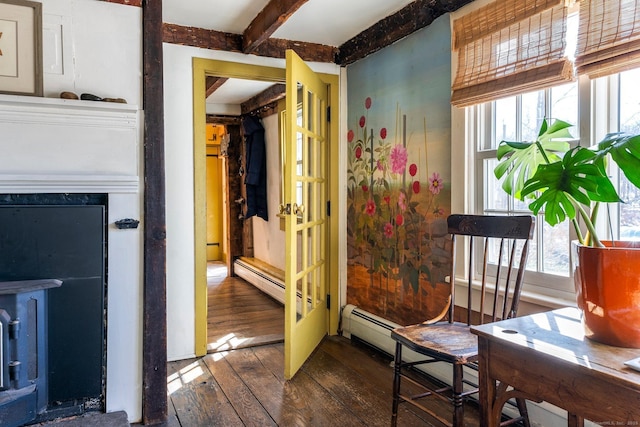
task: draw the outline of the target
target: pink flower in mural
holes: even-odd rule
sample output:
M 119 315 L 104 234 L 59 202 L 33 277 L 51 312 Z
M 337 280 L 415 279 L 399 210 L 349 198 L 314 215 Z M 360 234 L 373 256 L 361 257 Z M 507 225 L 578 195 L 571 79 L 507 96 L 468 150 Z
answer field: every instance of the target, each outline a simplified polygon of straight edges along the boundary
M 412 177 L 416 175 L 417 171 L 417 166 L 414 162 L 413 164 L 411 164 L 409 168 L 409 172 Z
M 362 155 L 362 149 L 359 145 L 355 150 L 355 155 L 357 159 L 360 159 Z
M 352 142 L 354 138 L 354 134 L 353 130 L 349 130 L 347 136 L 348 142 Z
M 365 211 L 369 216 L 373 216 L 374 215 L 376 211 L 376 207 L 375 202 L 371 199 L 369 199 L 366 204 Z
M 384 233 L 385 237 L 390 238 L 393 236 L 393 225 L 389 222 L 387 222 L 384 226 Z
M 402 214 L 398 214 L 395 219 L 396 225 L 398 226 L 402 226 L 404 222 L 404 218 Z
M 371 105 L 372 105 L 372 101 L 370 97 L 367 97 L 365 101 L 365 107 L 366 109 L 370 109 Z
M 365 183 L 363 186 L 362 184 L 362 188 L 363 192 L 368 192 L 369 188 Z
M 366 122 L 366 120 L 364 116 L 361 116 L 361 117 L 359 121 L 359 125 L 362 129 L 365 126 Z
M 443 182 L 443 181 L 440 177 L 439 173 L 435 172 L 434 171 L 433 175 L 429 179 L 429 190 L 435 195 L 439 194 L 442 188 Z
M 382 128 L 380 131 L 380 136 L 383 140 L 386 139 L 387 135 L 387 130 L 386 128 Z
M 383 171 L 385 170 L 385 166 L 383 162 L 380 160 L 378 160 L 377 163 L 377 168 L 379 171 Z
M 433 210 L 433 214 L 437 217 L 440 217 L 444 215 L 444 209 L 439 207 L 437 207 Z
M 420 192 L 420 182 L 418 181 L 414 181 L 412 187 L 414 193 L 417 194 Z
M 400 174 L 405 171 L 406 165 L 408 158 L 408 154 L 406 148 L 401 145 L 397 144 L 391 150 L 390 156 L 391 162 L 391 169 L 393 173 Z
M 384 196 L 383 199 L 388 206 L 390 203 L 390 196 Z
M 406 198 L 405 194 L 401 192 L 398 196 L 398 205 L 402 211 L 406 210 L 407 206 L 406 205 Z

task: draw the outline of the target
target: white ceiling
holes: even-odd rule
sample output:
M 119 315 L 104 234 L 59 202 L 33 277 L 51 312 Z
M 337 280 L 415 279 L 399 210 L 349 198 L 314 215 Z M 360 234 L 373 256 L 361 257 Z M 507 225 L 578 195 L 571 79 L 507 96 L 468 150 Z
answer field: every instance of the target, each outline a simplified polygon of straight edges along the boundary
M 375 23 L 403 8 L 415 0 L 310 0 L 305 3 L 279 28 L 275 31 L 272 37 L 328 45 L 338 47 Z M 238 34 L 242 34 L 257 14 L 268 4 L 270 0 L 163 0 L 163 22 Z M 269 84 L 238 79 L 230 79 L 211 95 L 207 101 L 207 109 L 209 114 L 239 114 L 239 104 L 265 89 Z
M 271 37 L 317 43 L 334 46 L 339 46 L 373 24 L 403 8 L 415 0 L 309 0 L 300 7 Z M 269 0 L 163 0 L 163 22 L 208 29 L 231 33 L 242 34 L 253 19 L 269 2 Z

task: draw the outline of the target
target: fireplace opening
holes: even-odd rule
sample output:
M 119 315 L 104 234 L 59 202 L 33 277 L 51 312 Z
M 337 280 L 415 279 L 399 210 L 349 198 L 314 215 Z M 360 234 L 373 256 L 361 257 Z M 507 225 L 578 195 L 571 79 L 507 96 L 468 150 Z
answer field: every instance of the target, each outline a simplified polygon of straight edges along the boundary
M 46 334 L 46 384 L 28 384 L 47 389 L 39 392 L 46 397 L 46 405 L 37 409 L 31 421 L 36 422 L 95 410 L 104 411 L 106 359 L 106 273 L 107 235 L 105 222 L 108 199 L 107 194 L 13 194 L 0 196 L 0 282 L 32 281 L 42 279 L 55 279 L 61 282 L 60 286 L 46 289 L 46 319 L 44 330 L 35 334 Z M 0 387 L 0 420 L 4 419 L 2 402 L 8 398 L 2 395 L 16 391 Z M 24 325 L 23 319 L 19 319 L 22 328 L 32 328 L 36 326 Z

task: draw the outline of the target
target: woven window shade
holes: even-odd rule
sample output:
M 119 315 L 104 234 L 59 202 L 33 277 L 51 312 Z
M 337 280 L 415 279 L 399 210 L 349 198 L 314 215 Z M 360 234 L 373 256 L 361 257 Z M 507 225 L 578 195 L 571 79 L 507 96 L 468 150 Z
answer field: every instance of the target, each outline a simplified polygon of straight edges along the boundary
M 580 6 L 580 19 L 576 58 L 577 74 L 587 74 L 591 79 L 620 72 L 628 69 L 640 67 L 640 0 L 582 0 Z
M 498 0 L 456 20 L 453 25 L 454 49 L 458 49 L 458 65 L 457 72 L 453 85 L 452 104 L 461 107 L 491 101 L 499 98 L 544 88 L 574 80 L 573 65 L 565 56 L 565 43 L 567 9 L 564 5 L 564 0 Z

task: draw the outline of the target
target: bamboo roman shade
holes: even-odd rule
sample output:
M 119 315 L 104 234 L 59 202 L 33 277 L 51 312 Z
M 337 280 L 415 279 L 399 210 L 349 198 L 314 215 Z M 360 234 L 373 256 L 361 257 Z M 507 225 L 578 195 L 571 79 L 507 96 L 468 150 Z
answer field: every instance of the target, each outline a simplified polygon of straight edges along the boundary
M 497 0 L 454 21 L 453 26 L 453 49 L 458 51 L 458 63 L 456 76 L 452 85 L 452 104 L 461 107 L 485 102 L 574 80 L 573 65 L 565 56 L 565 43 L 567 9 L 564 5 L 564 0 Z
M 576 58 L 577 74 L 587 74 L 591 79 L 616 73 L 640 66 L 640 0 L 582 0 L 580 6 L 580 19 Z

